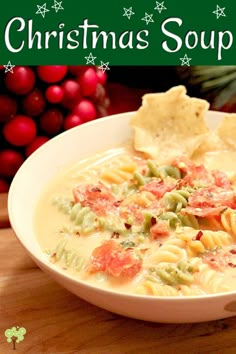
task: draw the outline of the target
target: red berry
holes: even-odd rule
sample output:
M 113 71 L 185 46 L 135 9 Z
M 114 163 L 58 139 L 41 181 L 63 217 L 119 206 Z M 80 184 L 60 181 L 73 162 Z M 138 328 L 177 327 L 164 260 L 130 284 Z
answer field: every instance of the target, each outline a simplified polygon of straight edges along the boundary
M 4 179 L 0 179 L 0 193 L 7 193 L 9 189 L 9 185 Z
M 69 66 L 69 71 L 72 75 L 77 76 L 83 73 L 87 68 L 87 66 Z
M 23 66 L 16 66 L 13 73 L 9 72 L 5 75 L 5 84 L 7 88 L 8 89 L 12 92 L 19 95 L 23 95 L 28 93 L 33 89 L 35 82 L 36 79 L 34 71 L 29 67 Z
M 40 121 L 40 126 L 43 131 L 49 135 L 56 135 L 61 129 L 63 125 L 63 118 L 62 114 L 59 110 L 55 108 L 56 109 L 50 109 L 48 110 L 41 116 Z
M 41 146 L 48 141 L 49 141 L 49 138 L 45 136 L 38 136 L 26 147 L 25 152 L 27 157 L 29 156 L 36 150 Z
M 40 79 L 45 82 L 49 83 L 53 83 L 61 81 L 65 76 L 68 70 L 68 67 L 66 66 L 55 65 L 53 66 L 38 66 L 37 68 L 37 72 Z
M 104 72 L 100 69 L 97 70 L 97 74 L 98 82 L 102 85 L 104 85 L 105 84 L 107 80 L 107 76 L 106 72 Z
M 16 151 L 8 149 L 9 150 L 6 150 L 0 151 L 0 175 L 6 177 L 13 177 L 21 165 L 24 161 L 22 154 Z
M 16 115 L 13 119 L 6 123 L 3 128 L 3 134 L 6 140 L 7 141 L 13 145 L 18 146 L 23 146 L 27 145 L 32 142 L 36 135 L 36 125 L 33 119 L 29 117 L 22 115 Z
M 40 115 L 44 110 L 45 108 L 46 102 L 42 93 L 39 89 L 36 88 L 31 92 L 24 98 L 22 103 L 24 112 L 28 115 L 33 117 L 36 116 Z
M 53 85 L 48 87 L 45 94 L 48 101 L 48 102 L 53 103 L 58 103 L 62 101 L 64 93 L 62 88 L 58 85 Z
M 80 76 L 79 81 L 79 82 L 81 89 L 82 95 L 84 96 L 88 96 L 92 95 L 95 91 L 98 83 L 98 78 L 96 73 L 94 69 L 93 68 L 89 68 Z
M 73 113 L 77 115 L 81 118 L 83 122 L 87 122 L 92 120 L 96 118 L 96 111 L 95 107 L 92 102 L 86 99 L 83 99 L 76 105 L 73 111 Z
M 0 122 L 4 122 L 12 118 L 16 113 L 17 109 L 17 105 L 16 100 L 6 95 L 0 95 Z
M 62 84 L 62 88 L 64 92 L 64 98 L 71 101 L 75 101 L 79 99 L 80 95 L 80 87 L 79 83 L 74 80 L 68 79 L 69 80 L 65 80 Z
M 67 130 L 75 127 L 83 123 L 82 119 L 77 115 L 72 113 L 72 114 L 69 115 L 65 118 L 64 123 L 64 129 Z

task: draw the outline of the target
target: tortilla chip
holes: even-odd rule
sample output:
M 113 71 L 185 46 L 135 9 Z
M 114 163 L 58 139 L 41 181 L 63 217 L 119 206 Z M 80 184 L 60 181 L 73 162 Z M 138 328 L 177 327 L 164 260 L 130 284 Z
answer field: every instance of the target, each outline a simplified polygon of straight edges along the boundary
M 191 98 L 186 95 L 186 88 L 183 86 L 176 86 L 164 93 L 146 94 L 143 98 L 143 104 L 131 119 L 131 125 L 134 130 L 134 146 L 136 150 L 147 154 L 151 158 L 162 161 L 167 161 L 178 155 L 184 155 L 191 157 L 194 152 L 201 144 L 209 133 L 209 129 L 205 121 L 205 114 L 209 107 L 209 103 L 204 100 L 196 98 Z
M 226 148 L 236 150 L 236 113 L 230 113 L 226 115 L 221 122 L 216 132 L 216 133 L 221 140 L 225 145 Z

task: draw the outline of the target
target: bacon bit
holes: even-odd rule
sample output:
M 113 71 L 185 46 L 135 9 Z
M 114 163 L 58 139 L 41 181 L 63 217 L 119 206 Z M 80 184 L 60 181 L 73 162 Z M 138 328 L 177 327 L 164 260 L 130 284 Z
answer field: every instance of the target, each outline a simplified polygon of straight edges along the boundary
M 111 238 L 118 239 L 120 236 L 121 235 L 117 232 L 113 232 L 111 236 Z
M 203 232 L 200 230 L 195 237 L 196 238 L 194 239 L 199 241 L 203 235 Z
M 129 230 L 132 226 L 131 224 L 125 223 L 124 222 L 124 226 L 127 227 L 125 228 Z
M 115 207 L 119 207 L 122 201 L 123 200 L 119 200 L 113 203 L 113 204 Z
M 236 250 L 235 249 L 231 249 L 233 250 L 230 250 L 231 255 L 232 254 L 236 254 Z
M 101 192 L 101 189 L 98 187 L 94 187 L 90 190 L 93 192 Z
M 155 217 L 151 217 L 151 221 L 150 219 L 151 223 L 152 226 L 156 224 L 157 222 L 156 218 Z
M 236 268 L 236 264 L 234 264 L 230 262 L 229 261 L 228 266 L 229 266 L 233 268 Z

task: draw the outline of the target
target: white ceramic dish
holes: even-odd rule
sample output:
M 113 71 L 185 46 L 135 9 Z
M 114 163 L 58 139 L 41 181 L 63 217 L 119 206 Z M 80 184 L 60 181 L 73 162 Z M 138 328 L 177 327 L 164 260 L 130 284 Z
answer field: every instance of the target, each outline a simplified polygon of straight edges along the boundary
M 100 289 L 80 281 L 74 277 L 63 273 L 54 265 L 48 262 L 42 252 L 37 242 L 33 223 L 35 207 L 46 184 L 65 166 L 95 152 L 110 148 L 126 142 L 130 139 L 132 132 L 129 126 L 129 121 L 132 113 L 124 113 L 91 122 L 63 133 L 48 142 L 27 159 L 17 173 L 11 185 L 9 193 L 8 207 L 11 224 L 19 240 L 36 263 L 41 268 L 63 286 L 81 298 L 93 304 L 110 311 L 133 318 L 157 322 L 176 323 L 209 321 L 236 315 L 236 292 L 196 297 L 154 297 L 135 295 L 129 295 Z M 213 130 L 222 118 L 223 114 L 218 112 L 208 112 L 207 119 L 210 126 Z

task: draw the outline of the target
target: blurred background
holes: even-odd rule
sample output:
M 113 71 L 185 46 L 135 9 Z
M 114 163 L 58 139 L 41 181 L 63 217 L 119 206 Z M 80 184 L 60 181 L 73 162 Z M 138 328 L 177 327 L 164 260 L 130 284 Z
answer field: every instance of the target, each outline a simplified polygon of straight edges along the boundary
M 108 115 L 137 110 L 140 106 L 142 101 L 142 97 L 145 93 L 165 91 L 174 86 L 181 84 L 186 86 L 189 95 L 209 100 L 211 109 L 227 112 L 236 112 L 236 66 L 194 66 L 190 67 L 148 66 L 113 66 L 105 72 L 96 67 L 80 66 L 15 66 L 12 72 L 5 73 L 4 67 L 0 66 L 0 77 L 0 192 L 7 192 L 13 177 L 20 166 L 35 150 L 51 138 L 64 131 L 84 123 Z

